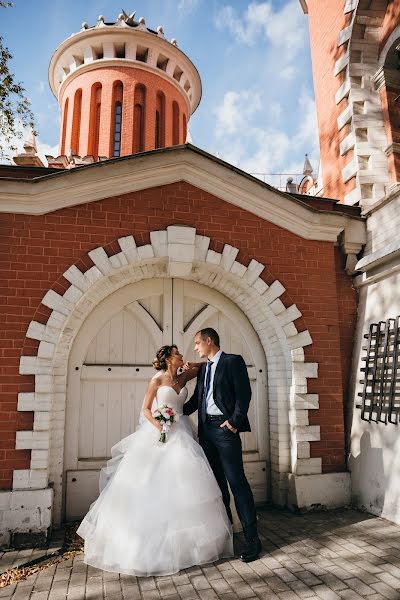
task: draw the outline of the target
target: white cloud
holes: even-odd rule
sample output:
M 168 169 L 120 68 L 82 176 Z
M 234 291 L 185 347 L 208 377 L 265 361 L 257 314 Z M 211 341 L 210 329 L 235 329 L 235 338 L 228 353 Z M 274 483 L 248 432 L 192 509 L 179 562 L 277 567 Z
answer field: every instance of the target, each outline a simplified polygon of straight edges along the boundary
M 234 7 L 227 5 L 220 8 L 215 15 L 215 24 L 218 29 L 223 31 L 227 30 L 240 42 L 252 46 L 258 42 L 260 37 L 289 57 L 294 57 L 296 52 L 305 45 L 305 24 L 298 6 L 298 0 L 289 0 L 280 10 L 274 11 L 272 2 L 268 1 L 259 3 L 255 2 L 249 4 L 244 14 L 240 16 Z
M 216 117 L 216 135 L 220 137 L 226 135 L 238 133 L 246 127 L 248 122 L 252 117 L 261 107 L 261 101 L 260 94 L 253 92 L 243 91 L 239 93 L 234 91 L 229 91 L 224 96 L 222 103 L 213 110 Z
M 298 0 L 289 0 L 285 6 L 278 12 L 272 13 L 265 26 L 266 33 L 268 38 L 274 46 L 280 48 L 284 45 L 293 52 L 295 52 L 304 46 L 305 40 L 305 25 L 306 21 L 298 6 Z
M 299 70 L 295 67 L 291 65 L 281 68 L 279 72 L 279 77 L 285 80 L 292 80 L 299 72 Z
M 243 11 L 237 8 L 238 4 L 232 0 L 225 0 L 225 5 L 217 10 L 214 21 L 218 30 L 231 37 L 235 42 L 229 46 L 230 60 L 235 69 L 229 72 L 231 77 L 238 72 L 243 83 L 241 91 L 227 81 L 228 90 L 214 111 L 215 122 L 214 149 L 224 159 L 250 173 L 277 173 L 302 174 L 305 152 L 316 170 L 318 162 L 318 132 L 309 74 L 309 66 L 307 22 L 298 6 L 298 0 L 250 0 Z M 280 187 L 286 183 L 286 176 L 268 181 Z
M 283 111 L 282 106 L 280 103 L 276 102 L 272 102 L 269 107 L 269 112 L 270 110 L 271 115 L 275 120 L 279 120 L 281 116 Z
M 39 94 L 43 94 L 44 93 L 46 89 L 46 85 L 45 81 L 41 80 L 42 81 L 39 81 L 36 87 Z
M 7 143 L 1 139 L 4 155 L 10 156 L 10 160 L 4 159 L 0 162 L 7 164 L 12 164 L 11 158 L 17 154 L 25 152 L 23 146 L 30 133 L 19 123 L 17 126 L 17 130 L 22 133 L 22 137 L 15 137 Z M 44 155 L 57 156 L 59 151 L 59 145 L 51 145 L 42 140 L 39 136 L 36 140 L 38 154 L 45 166 L 48 165 Z M 12 145 L 16 147 L 16 151 L 11 149 Z
M 221 7 L 215 17 L 215 23 L 218 29 L 230 31 L 238 41 L 242 42 L 249 45 L 254 45 L 259 34 L 265 32 L 264 26 L 271 14 L 272 8 L 270 2 L 265 2 L 261 4 L 250 4 L 247 9 L 243 18 L 239 16 L 236 10 L 230 5 Z
M 303 145 L 308 143 L 312 148 L 314 150 L 318 148 L 318 126 L 316 116 L 315 100 L 307 93 L 304 90 L 299 97 L 298 103 L 299 107 L 299 111 L 303 118 L 299 122 L 299 127 L 296 136 L 296 143 Z
M 56 102 L 48 102 L 47 105 L 42 105 L 40 110 L 35 110 L 35 116 L 37 123 L 39 131 L 45 126 L 51 123 L 58 126 L 57 129 L 58 129 L 61 122 L 61 113 L 59 108 Z
M 200 2 L 200 0 L 180 0 L 178 4 L 178 14 L 181 19 L 187 16 L 192 13 L 196 9 Z
M 46 162 L 45 155 L 47 155 L 57 157 L 59 154 L 59 145 L 57 144 L 52 146 L 46 143 L 47 142 L 42 142 L 39 137 L 39 139 L 37 140 L 37 144 L 38 154 L 41 158 L 42 160 L 46 165 L 47 160 Z
M 318 142 L 314 100 L 305 90 L 301 92 L 293 109 L 296 113 L 296 130 L 289 132 L 278 129 L 277 118 L 282 113 L 282 107 L 278 104 L 267 105 L 261 93 L 251 90 L 231 91 L 226 93 L 221 104 L 213 111 L 216 117 L 215 138 L 216 149 L 221 158 L 251 173 L 269 173 L 302 174 L 305 153 L 307 152 L 315 170 L 318 163 Z M 285 186 L 286 177 L 266 180 L 277 187 Z M 261 126 L 262 107 L 266 105 L 269 118 L 265 127 Z

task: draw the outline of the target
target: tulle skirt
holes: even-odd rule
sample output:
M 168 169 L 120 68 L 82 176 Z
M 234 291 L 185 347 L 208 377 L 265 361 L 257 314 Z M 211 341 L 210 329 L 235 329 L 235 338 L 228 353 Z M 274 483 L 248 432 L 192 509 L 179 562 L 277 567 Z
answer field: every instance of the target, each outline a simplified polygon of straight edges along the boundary
M 139 576 L 169 575 L 194 565 L 200 565 L 233 555 L 232 529 L 223 503 L 220 490 L 202 449 L 193 438 L 190 422 L 187 417 L 181 417 L 177 423 L 173 424 L 166 443 L 159 443 L 159 431 L 146 421 L 137 432 L 125 438 L 112 449 L 112 458 L 101 472 L 100 483 L 101 494 L 92 505 L 77 531 L 84 540 L 84 562 L 100 569 Z

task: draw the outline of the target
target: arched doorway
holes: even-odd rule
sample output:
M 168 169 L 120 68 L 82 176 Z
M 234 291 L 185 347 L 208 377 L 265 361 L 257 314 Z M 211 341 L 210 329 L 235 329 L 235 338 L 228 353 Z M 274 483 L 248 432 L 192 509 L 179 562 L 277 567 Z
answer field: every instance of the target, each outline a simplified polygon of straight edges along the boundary
M 98 494 L 99 470 L 109 457 L 111 446 L 135 429 L 147 383 L 154 373 L 151 363 L 156 351 L 162 344 L 176 343 L 189 361 L 196 358 L 192 351 L 194 333 L 206 325 L 214 326 L 220 333 L 223 350 L 242 354 L 246 363 L 252 387 L 253 397 L 249 414 L 253 432 L 242 434 L 245 466 L 256 500 L 261 503 L 267 500 L 269 472 L 269 437 L 266 368 L 266 359 L 260 340 L 246 316 L 234 303 L 221 293 L 194 281 L 165 277 L 144 280 L 119 289 L 103 300 L 88 316 L 76 336 L 69 356 L 68 369 L 64 469 L 64 513 L 67 520 L 82 517 Z
M 286 288 L 276 278 L 269 286 L 260 276 L 265 267 L 253 259 L 247 266 L 235 260 L 240 249 L 225 244 L 221 253 L 209 249 L 210 238 L 197 234 L 194 228 L 171 225 L 164 231 L 151 231 L 151 244 L 137 246 L 133 235 L 118 239 L 121 251 L 109 257 L 102 246 L 89 252 L 88 256 L 94 264 L 84 271 L 72 264 L 62 276 L 71 284 L 63 295 L 50 288 L 41 303 L 51 309 L 47 324 L 31 321 L 26 336 L 40 341 L 37 356 L 21 356 L 19 373 L 35 375 L 35 392 L 19 393 L 18 409 L 32 411 L 41 424 L 44 416 L 49 418 L 44 430 L 18 431 L 16 437 L 16 448 L 40 449 L 40 456 L 32 453 L 30 470 L 14 470 L 14 489 L 41 489 L 44 507 L 52 506 L 52 523 L 59 527 L 65 512 L 65 447 L 68 453 L 74 446 L 68 438 L 66 442 L 65 419 L 67 392 L 68 367 L 75 363 L 77 368 L 84 363 L 89 344 L 99 331 L 96 308 L 112 297 L 115 309 L 116 293 L 129 292 L 131 284 L 162 279 L 183 279 L 206 287 L 206 304 L 214 291 L 225 298 L 224 311 L 229 301 L 248 322 L 258 338 L 267 361 L 270 447 L 271 495 L 274 502 L 283 506 L 288 500 L 288 481 L 293 486 L 306 484 L 303 475 L 321 473 L 321 457 L 311 457 L 310 442 L 320 440 L 319 425 L 309 425 L 308 412 L 319 407 L 318 394 L 308 394 L 308 379 L 318 377 L 318 363 L 306 362 L 304 348 L 313 342 L 308 329 L 298 330 L 294 322 L 303 315 L 295 304 L 286 307 L 280 299 Z M 129 293 L 121 304 L 119 310 L 136 299 Z M 71 359 L 71 350 L 82 348 L 82 354 Z M 176 328 L 178 311 L 171 316 L 169 322 Z M 85 337 L 83 333 L 90 323 L 93 329 Z M 89 479 L 91 467 L 89 459 L 86 463 Z M 68 394 L 74 384 L 71 378 L 68 383 Z M 255 467 L 258 460 L 255 452 L 253 464 L 248 467 Z M 138 307 L 139 313 L 148 312 L 144 307 Z M 168 333 L 167 321 L 162 334 Z M 81 333 L 80 344 L 74 342 Z M 237 320 L 232 312 L 234 328 Z

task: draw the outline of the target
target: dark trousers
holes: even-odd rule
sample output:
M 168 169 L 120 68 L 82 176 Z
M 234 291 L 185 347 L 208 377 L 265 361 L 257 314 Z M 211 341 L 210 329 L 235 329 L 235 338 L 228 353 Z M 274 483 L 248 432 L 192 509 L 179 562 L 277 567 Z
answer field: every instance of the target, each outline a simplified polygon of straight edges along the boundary
M 236 509 L 247 539 L 257 537 L 257 528 L 256 513 L 253 495 L 244 472 L 241 441 L 239 433 L 233 433 L 227 427 L 221 428 L 221 422 L 207 422 L 201 424 L 199 428 L 199 441 L 206 455 L 221 490 L 228 516 L 232 523 L 232 515 L 230 507 L 230 496 L 227 481 L 234 497 Z

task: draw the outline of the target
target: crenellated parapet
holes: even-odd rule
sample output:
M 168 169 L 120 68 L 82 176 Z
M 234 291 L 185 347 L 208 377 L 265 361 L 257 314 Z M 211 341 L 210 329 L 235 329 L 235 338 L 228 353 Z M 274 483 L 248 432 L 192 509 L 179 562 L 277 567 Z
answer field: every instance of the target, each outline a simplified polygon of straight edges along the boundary
M 63 114 L 60 141 L 60 154 L 64 155 L 104 157 L 122 156 L 166 146 L 186 143 L 188 121 L 200 102 L 201 96 L 201 81 L 197 69 L 186 55 L 178 47 L 175 39 L 167 41 L 162 25 L 155 30 L 147 27 L 144 18 L 135 21 L 135 13 L 128 15 L 123 11 L 114 22 L 108 22 L 101 15 L 93 27 L 84 22 L 80 31 L 72 35 L 59 46 L 52 57 L 49 68 L 49 80 L 51 88 L 59 103 Z

